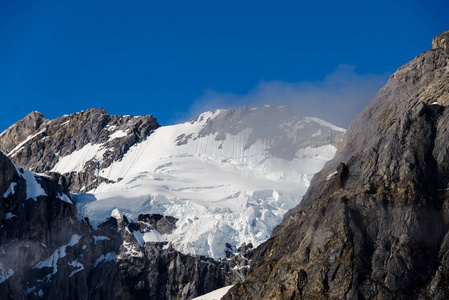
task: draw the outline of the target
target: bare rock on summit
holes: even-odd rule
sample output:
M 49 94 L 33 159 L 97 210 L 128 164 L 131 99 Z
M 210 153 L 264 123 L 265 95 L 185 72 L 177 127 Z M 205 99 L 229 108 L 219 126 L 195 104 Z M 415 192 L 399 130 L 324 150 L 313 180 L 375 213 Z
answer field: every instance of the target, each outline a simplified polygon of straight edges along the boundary
M 106 150 L 100 159 L 96 158 L 91 159 L 82 166 L 77 167 L 73 172 L 64 174 L 67 179 L 71 192 L 79 192 L 91 189 L 100 183 L 110 181 L 98 175 L 100 170 L 106 168 L 113 162 L 121 159 L 131 146 L 144 140 L 159 126 L 156 119 L 151 115 L 137 117 L 109 115 L 103 108 L 98 108 L 63 116 L 49 121 L 40 112 L 32 112 L 9 128 L 0 135 L 0 147 L 16 165 L 30 171 L 42 173 L 51 171 L 61 158 L 90 145 L 97 145 Z
M 335 157 L 313 179 L 310 187 L 299 206 L 289 212 L 268 241 L 257 248 L 247 280 L 231 289 L 223 299 L 449 299 L 449 153 L 447 145 L 449 138 L 449 31 L 434 38 L 433 50 L 423 53 L 397 71 L 360 114 L 353 120 Z
M 440 34 L 435 37 L 434 38 L 432 42 L 432 49 L 439 49 L 447 53 L 449 53 L 449 30 L 446 31 Z

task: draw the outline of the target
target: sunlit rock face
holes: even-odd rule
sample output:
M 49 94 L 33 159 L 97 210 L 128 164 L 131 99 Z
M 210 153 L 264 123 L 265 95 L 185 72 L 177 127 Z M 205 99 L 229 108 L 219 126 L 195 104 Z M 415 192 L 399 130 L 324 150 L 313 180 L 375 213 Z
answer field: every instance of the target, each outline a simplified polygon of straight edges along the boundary
M 449 131 L 449 76 L 448 31 L 434 38 L 433 49 L 420 55 L 397 71 L 360 114 L 351 123 L 336 156 L 313 178 L 310 188 L 299 206 L 288 212 L 280 226 L 275 229 L 270 239 L 256 250 L 248 279 L 243 283 L 231 289 L 224 299 L 449 299 L 449 277 L 449 153 L 448 149 Z
M 146 139 L 159 125 L 151 115 L 137 117 L 108 115 L 103 108 L 99 108 L 71 114 L 51 120 L 47 119 L 40 112 L 33 112 L 4 131 L 0 136 L 0 147 L 15 164 L 27 170 L 40 173 L 54 171 L 64 174 L 67 180 L 71 192 L 85 191 L 96 187 L 100 182 L 112 182 L 98 175 L 99 170 L 106 168 L 113 162 L 120 160 L 130 147 Z M 61 169 L 55 168 L 61 158 L 72 154 L 77 155 L 74 168 Z
M 449 53 L 449 30 L 442 33 L 440 34 L 435 37 L 434 38 L 432 42 L 432 49 L 437 49 L 446 53 Z

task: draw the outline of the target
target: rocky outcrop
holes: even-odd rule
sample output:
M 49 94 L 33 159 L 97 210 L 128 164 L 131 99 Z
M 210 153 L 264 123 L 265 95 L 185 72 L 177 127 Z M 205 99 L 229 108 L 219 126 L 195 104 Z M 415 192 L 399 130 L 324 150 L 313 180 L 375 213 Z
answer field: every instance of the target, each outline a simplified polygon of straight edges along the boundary
M 90 226 L 88 220 L 78 216 L 70 195 L 65 177 L 58 174 L 46 175 L 36 175 L 15 166 L 4 153 L 0 151 L 0 237 L 0 295 L 5 299 L 169 299 L 189 299 L 223 286 L 240 282 L 245 278 L 248 267 L 248 260 L 242 255 L 233 253 L 231 259 L 219 260 L 182 254 L 174 249 L 166 242 L 160 242 L 156 237 L 162 233 L 169 234 L 176 228 L 176 218 L 157 215 L 140 215 L 135 222 L 131 222 L 117 211 L 105 222 L 96 228 Z M 243 251 L 251 255 L 251 250 Z
M 75 171 L 65 174 L 68 181 L 69 189 L 74 192 L 91 189 L 100 183 L 111 181 L 98 175 L 100 170 L 108 167 L 112 162 L 120 160 L 131 146 L 147 138 L 159 125 L 151 115 L 137 117 L 108 115 L 103 108 L 99 108 L 60 117 L 49 121 L 40 112 L 32 112 L 2 133 L 0 137 L 0 147 L 16 165 L 30 171 L 43 173 L 52 170 L 61 158 L 81 149 L 88 145 L 98 145 L 103 151 L 102 156 L 93 158 L 87 161 L 81 166 L 77 166 Z
M 435 37 L 434 38 L 432 42 L 432 49 L 437 49 L 441 51 L 444 51 L 447 55 L 449 52 L 449 31 L 447 31 L 445 32 L 440 34 Z
M 288 213 L 281 224 L 274 231 L 270 239 L 256 250 L 248 279 L 230 290 L 224 299 L 449 299 L 449 153 L 447 146 L 449 135 L 449 48 L 448 31 L 434 38 L 433 49 L 420 55 L 393 74 L 386 86 L 379 91 L 368 106 L 352 122 L 336 155 L 312 181 L 311 186 L 300 205 Z

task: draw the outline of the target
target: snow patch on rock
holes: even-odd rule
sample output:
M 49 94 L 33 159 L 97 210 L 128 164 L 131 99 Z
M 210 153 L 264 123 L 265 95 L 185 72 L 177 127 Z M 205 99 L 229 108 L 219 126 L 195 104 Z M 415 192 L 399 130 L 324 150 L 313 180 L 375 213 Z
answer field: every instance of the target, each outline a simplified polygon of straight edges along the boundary
M 119 130 L 116 131 L 109 136 L 108 142 L 113 140 L 117 138 L 119 138 L 127 136 L 127 131 Z
M 3 195 L 3 198 L 8 198 L 9 196 L 14 194 L 15 192 L 14 188 L 16 188 L 14 187 L 18 185 L 17 184 L 16 182 L 12 182 L 6 191 Z
M 122 246 L 124 249 L 120 254 L 118 258 L 120 259 L 124 259 L 127 257 L 125 256 L 138 257 L 140 258 L 144 256 L 143 255 L 142 251 L 133 244 L 129 242 L 125 241 L 124 240 Z
M 37 136 L 47 131 L 45 127 L 44 129 L 33 135 L 29 136 L 23 141 L 20 143 L 6 155 L 10 158 L 12 158 L 13 157 L 23 149 L 23 146 L 31 140 L 32 140 Z
M 71 266 L 75 268 L 77 268 L 73 271 L 72 271 L 70 275 L 68 276 L 71 277 L 75 274 L 83 270 L 84 270 L 84 266 L 79 262 L 78 261 L 76 258 L 75 260 L 74 260 L 70 263 L 68 264 Z
M 204 295 L 191 299 L 193 300 L 217 300 L 222 298 L 233 286 L 234 285 L 230 285 L 213 291 Z
M 107 262 L 111 261 L 115 261 L 118 257 L 118 255 L 117 254 L 113 252 L 110 252 L 105 255 L 101 255 L 96 261 L 95 260 L 94 267 L 97 267 L 98 264 Z
M 10 212 L 9 212 L 5 214 L 5 220 L 7 220 L 11 219 L 18 216 L 16 216 L 16 215 Z
M 57 195 L 58 199 L 60 199 L 62 201 L 66 202 L 70 204 L 73 204 L 69 197 L 66 194 L 62 193 L 58 193 L 58 197 Z
M 138 230 L 132 232 L 136 240 L 139 244 L 141 246 L 142 246 L 147 242 L 163 242 L 168 240 L 158 231 L 156 230 L 150 230 L 147 232 L 142 233 Z
M 14 271 L 11 269 L 10 268 L 6 270 L 3 265 L 4 264 L 0 262 L 0 283 L 2 283 L 9 279 L 13 274 L 14 276 Z
M 68 155 L 64 156 L 65 157 L 60 156 L 58 161 L 54 167 L 52 168 L 51 172 L 57 172 L 62 174 L 72 172 L 79 172 L 83 170 L 86 163 L 92 159 L 95 158 L 100 161 L 101 161 L 104 154 L 106 150 L 103 144 L 93 144 L 89 143 L 79 150 L 75 151 Z
M 109 240 L 111 239 L 105 236 L 98 236 L 94 235 L 93 237 L 95 246 L 98 242 L 99 241 L 105 240 Z
M 32 199 L 37 202 L 37 197 L 42 196 L 47 196 L 46 192 L 45 191 L 38 182 L 39 178 L 40 177 L 35 174 L 24 170 L 22 174 L 18 169 L 18 174 L 23 178 L 26 180 L 26 188 L 27 198 L 25 199 Z
M 78 243 L 81 238 L 81 236 L 77 234 L 74 234 L 71 238 L 71 240 L 66 245 L 62 246 L 55 250 L 53 254 L 45 260 L 38 263 L 32 268 L 35 269 L 41 269 L 46 267 L 49 268 L 53 268 L 53 271 L 50 276 L 55 274 L 58 270 L 57 263 L 60 257 L 61 258 L 62 258 L 66 256 L 66 251 L 67 247 L 72 247 Z

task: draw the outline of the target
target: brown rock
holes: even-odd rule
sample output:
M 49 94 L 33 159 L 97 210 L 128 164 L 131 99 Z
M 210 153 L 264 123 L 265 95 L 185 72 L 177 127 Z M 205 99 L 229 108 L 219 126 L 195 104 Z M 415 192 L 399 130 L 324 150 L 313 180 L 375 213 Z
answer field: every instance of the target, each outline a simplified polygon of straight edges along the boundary
M 449 281 L 449 154 L 447 143 L 449 135 L 449 78 L 447 37 L 449 31 L 434 38 L 434 49 L 424 53 L 399 69 L 376 95 L 371 102 L 351 123 L 336 156 L 313 179 L 310 187 L 299 206 L 289 212 L 268 241 L 256 249 L 248 279 L 230 290 L 224 299 L 449 299 Z M 337 171 L 336 175 L 328 176 Z

